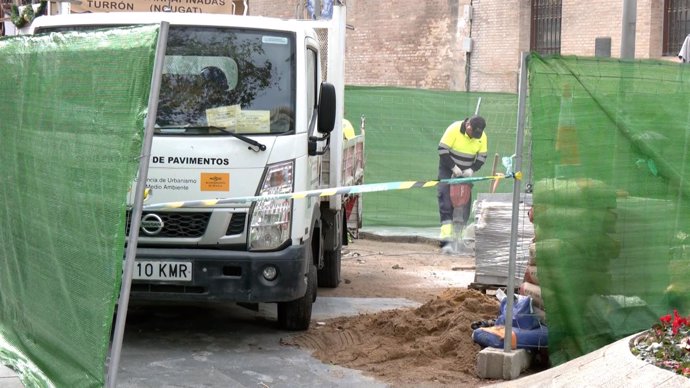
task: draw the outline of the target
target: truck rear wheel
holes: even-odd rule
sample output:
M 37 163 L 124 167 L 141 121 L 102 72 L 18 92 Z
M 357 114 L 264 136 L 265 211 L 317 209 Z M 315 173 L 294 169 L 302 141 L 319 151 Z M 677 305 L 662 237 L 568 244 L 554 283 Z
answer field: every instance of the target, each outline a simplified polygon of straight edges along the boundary
M 340 282 L 343 238 L 342 234 L 346 227 L 345 218 L 345 211 L 343 210 L 342 222 L 336 231 L 337 239 L 337 245 L 334 250 L 325 250 L 323 253 L 323 268 L 318 271 L 318 286 L 326 288 L 337 288 Z
M 318 286 L 328 288 L 337 288 L 340 282 L 341 262 L 342 258 L 341 247 L 339 246 L 335 251 L 324 251 L 324 265 L 318 274 Z
M 279 302 L 277 305 L 278 324 L 280 329 L 293 331 L 306 330 L 309 328 L 311 319 L 313 303 L 316 297 L 317 285 L 317 272 L 316 267 L 313 263 L 311 249 L 307 249 L 308 255 L 309 271 L 307 277 L 307 289 L 305 295 L 297 300 L 286 302 Z

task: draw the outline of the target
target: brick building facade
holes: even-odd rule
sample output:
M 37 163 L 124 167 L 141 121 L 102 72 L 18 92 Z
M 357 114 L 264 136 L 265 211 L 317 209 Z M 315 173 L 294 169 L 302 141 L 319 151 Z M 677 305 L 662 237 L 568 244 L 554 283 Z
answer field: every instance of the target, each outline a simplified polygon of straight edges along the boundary
M 391 86 L 462 91 L 517 92 L 520 53 L 530 50 L 532 0 L 400 0 L 393 2 L 365 0 L 347 0 L 347 23 L 355 28 L 348 30 L 346 40 L 345 76 L 346 84 L 364 86 Z M 595 52 L 595 39 L 601 37 L 611 38 L 611 57 L 620 57 L 623 4 L 623 0 L 602 2 L 594 0 L 562 0 L 561 39 L 561 55 L 593 56 Z M 637 0 L 636 17 L 635 58 L 662 58 L 663 20 L 663 0 Z M 249 0 L 249 15 L 295 17 L 305 0 L 278 2 L 270 0 Z M 470 52 L 466 52 L 468 39 L 472 39 Z
M 595 37 L 611 37 L 611 57 L 620 57 L 621 41 L 623 1 L 606 2 L 565 0 L 563 4 L 562 13 L 562 54 L 569 55 L 593 56 L 595 52 Z M 662 52 L 663 12 L 663 0 L 637 0 L 636 17 L 635 58 L 661 58 Z
M 346 39 L 345 80 L 347 85 L 370 86 L 389 86 L 460 91 L 513 92 L 517 90 L 520 53 L 531 49 L 532 5 L 536 0 L 400 0 L 393 2 L 366 0 L 347 0 L 347 24 L 353 28 L 348 30 Z M 611 38 L 611 56 L 620 56 L 623 6 L 624 1 L 570 0 L 554 0 L 561 2 L 560 37 L 560 54 L 565 55 L 593 56 L 595 52 L 595 39 L 602 37 Z M 664 11 L 665 0 L 637 0 L 636 17 L 635 58 L 662 58 Z M 272 0 L 247 0 L 249 15 L 295 18 L 299 12 L 303 18 L 306 0 L 291 0 L 279 2 Z M 244 10 L 243 0 L 233 0 L 239 13 Z M 0 0 L 4 3 L 10 3 L 17 0 Z

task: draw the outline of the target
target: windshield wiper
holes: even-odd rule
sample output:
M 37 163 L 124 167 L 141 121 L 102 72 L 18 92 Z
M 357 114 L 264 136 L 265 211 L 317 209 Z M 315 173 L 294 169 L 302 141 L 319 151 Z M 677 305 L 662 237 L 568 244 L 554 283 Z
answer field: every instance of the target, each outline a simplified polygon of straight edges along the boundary
M 259 149 L 250 148 L 256 152 L 260 151 L 264 151 L 268 148 L 263 144 L 257 141 L 240 134 L 227 130 L 226 127 L 209 126 L 208 129 L 216 129 L 221 131 L 232 136 L 241 140 Z
M 240 134 L 230 131 L 226 127 L 210 126 L 203 126 L 181 125 L 169 125 L 167 126 L 156 126 L 157 129 L 173 129 L 177 128 L 184 129 L 196 129 L 217 130 L 230 135 L 243 141 L 253 147 L 248 148 L 256 152 L 263 151 L 267 149 L 266 145 Z

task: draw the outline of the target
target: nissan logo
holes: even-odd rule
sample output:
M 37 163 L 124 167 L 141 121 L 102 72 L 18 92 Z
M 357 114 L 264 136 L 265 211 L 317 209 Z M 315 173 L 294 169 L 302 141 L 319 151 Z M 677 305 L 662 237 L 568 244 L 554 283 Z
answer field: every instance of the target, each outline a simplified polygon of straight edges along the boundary
M 146 234 L 151 236 L 156 235 L 161 232 L 164 226 L 164 222 L 159 215 L 152 213 L 150 213 L 143 216 L 141 220 L 141 230 Z

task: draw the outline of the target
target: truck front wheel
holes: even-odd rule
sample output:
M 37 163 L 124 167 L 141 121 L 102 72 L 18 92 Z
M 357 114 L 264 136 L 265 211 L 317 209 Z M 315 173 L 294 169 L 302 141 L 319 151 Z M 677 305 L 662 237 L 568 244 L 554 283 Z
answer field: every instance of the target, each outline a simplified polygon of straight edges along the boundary
M 286 302 L 279 302 L 277 305 L 277 318 L 280 329 L 295 331 L 308 329 L 310 325 L 313 303 L 316 297 L 317 285 L 317 271 L 312 259 L 311 249 L 307 249 L 308 255 L 309 271 L 307 277 L 307 289 L 305 295 L 297 300 Z

